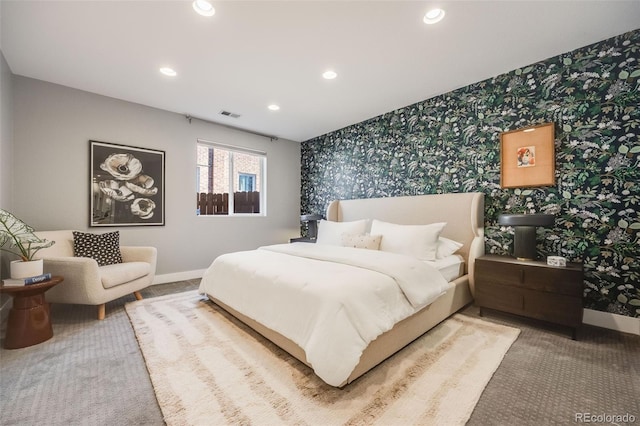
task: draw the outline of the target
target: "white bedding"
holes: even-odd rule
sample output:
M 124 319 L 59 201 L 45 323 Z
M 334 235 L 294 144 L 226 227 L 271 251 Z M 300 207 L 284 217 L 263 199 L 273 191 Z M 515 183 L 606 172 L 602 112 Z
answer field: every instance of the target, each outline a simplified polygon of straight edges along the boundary
M 368 344 L 381 334 L 391 329 L 395 323 L 411 315 L 443 294 L 450 287 L 446 279 L 431 265 L 410 257 L 386 252 L 303 243 L 294 243 L 262 247 L 258 250 L 226 254 L 217 258 L 205 273 L 200 284 L 200 292 L 205 293 L 291 340 L 304 349 L 307 360 L 318 376 L 330 385 L 339 386 L 348 378 Z
M 464 260 L 462 256 L 454 254 L 434 261 L 425 261 L 425 263 L 429 264 L 438 270 L 443 276 L 447 281 L 452 281 L 461 276 L 464 275 Z

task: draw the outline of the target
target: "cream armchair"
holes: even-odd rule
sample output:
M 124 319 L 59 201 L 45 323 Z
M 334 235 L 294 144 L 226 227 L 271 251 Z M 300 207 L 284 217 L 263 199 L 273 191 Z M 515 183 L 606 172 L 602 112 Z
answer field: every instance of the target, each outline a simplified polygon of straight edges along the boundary
M 52 247 L 40 250 L 36 257 L 44 260 L 44 272 L 62 276 L 64 281 L 46 292 L 47 302 L 56 303 L 98 305 L 98 319 L 102 320 L 105 316 L 105 304 L 132 292 L 138 300 L 143 299 L 138 291 L 151 285 L 156 272 L 157 250 L 153 247 L 120 246 L 123 263 L 103 266 L 98 266 L 96 260 L 86 257 L 74 257 L 73 235 L 71 230 L 36 232 L 39 237 L 57 242 Z

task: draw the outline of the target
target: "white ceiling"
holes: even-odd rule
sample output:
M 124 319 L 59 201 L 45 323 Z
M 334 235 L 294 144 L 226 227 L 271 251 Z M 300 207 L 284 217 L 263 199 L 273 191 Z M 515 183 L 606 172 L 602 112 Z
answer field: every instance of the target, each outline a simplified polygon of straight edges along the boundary
M 640 1 L 416 1 L 212 1 L 217 11 L 211 19 L 195 14 L 189 1 L 2 1 L 0 46 L 13 73 L 300 142 L 393 110 L 640 27 Z M 446 18 L 437 25 L 426 26 L 421 20 L 428 9 L 436 5 L 446 9 Z M 167 65 L 179 72 L 176 78 L 162 76 L 157 69 Z M 330 68 L 338 72 L 338 78 L 328 82 L 320 74 Z M 222 109 L 242 115 L 236 119 L 218 115 Z M 276 112 L 266 109 L 273 102 L 282 108 Z

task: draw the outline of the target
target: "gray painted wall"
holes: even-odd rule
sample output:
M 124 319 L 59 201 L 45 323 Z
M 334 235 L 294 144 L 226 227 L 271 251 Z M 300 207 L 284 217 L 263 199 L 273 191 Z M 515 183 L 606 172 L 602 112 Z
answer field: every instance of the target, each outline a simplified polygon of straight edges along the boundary
M 11 204 L 11 193 L 10 189 L 11 181 L 11 171 L 12 167 L 11 158 L 12 153 L 11 144 L 13 136 L 12 102 L 13 98 L 12 93 L 12 86 L 11 82 L 12 74 L 2 52 L 0 50 L 0 171 L 0 206 L 7 209 Z
M 2 52 L 0 50 L 0 207 L 8 210 L 12 209 L 11 185 L 12 165 L 12 149 L 13 129 L 12 100 L 13 102 L 12 79 L 12 74 Z M 4 253 L 0 257 L 0 277 L 4 277 L 3 271 L 7 269 L 4 264 L 8 262 Z
M 12 209 L 11 189 L 10 191 L 12 167 L 12 142 L 13 134 L 12 103 L 13 99 L 12 92 L 12 74 L 2 52 L 0 50 L 0 207 L 7 209 Z M 0 319 L 3 319 L 8 311 L 9 301 L 10 297 L 4 294 L 0 295 Z M 7 266 L 10 259 L 2 253 L 0 256 L 0 277 L 4 279 L 8 267 Z
M 267 138 L 196 120 L 190 123 L 181 115 L 20 76 L 13 76 L 14 159 L 13 186 L 14 213 L 38 230 L 75 229 L 93 232 L 105 232 L 113 228 L 89 228 L 89 140 L 94 140 L 164 150 L 166 161 L 165 226 L 120 227 L 121 243 L 127 245 L 150 245 L 159 248 L 157 274 L 173 274 L 207 268 L 218 254 L 255 248 L 261 245 L 287 242 L 289 238 L 299 234 L 300 190 L 300 144 L 286 140 L 271 141 Z M 267 152 L 267 217 L 196 217 L 195 212 L 195 176 L 196 142 L 197 138 L 261 150 Z

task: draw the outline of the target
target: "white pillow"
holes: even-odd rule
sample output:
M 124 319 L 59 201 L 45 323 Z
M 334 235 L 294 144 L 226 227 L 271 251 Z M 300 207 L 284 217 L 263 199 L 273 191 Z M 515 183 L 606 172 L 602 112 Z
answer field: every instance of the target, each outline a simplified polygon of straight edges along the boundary
M 395 253 L 409 255 L 422 260 L 436 260 L 439 235 L 446 224 L 445 222 L 426 225 L 402 225 L 374 220 L 371 227 L 371 234 L 382 235 L 382 240 L 380 246 L 380 250 Z
M 324 220 L 320 220 L 318 224 L 318 231 L 316 240 L 316 244 L 320 244 L 340 246 L 342 245 L 342 234 L 365 234 L 367 223 L 366 219 L 349 222 L 337 222 Z
M 379 250 L 380 244 L 382 237 L 381 235 L 359 234 L 348 234 L 344 233 L 346 234 L 342 234 L 342 245 L 346 247 L 360 248 L 364 249 L 375 250 Z
M 453 240 L 442 237 L 439 237 L 437 248 L 436 257 L 438 259 L 442 259 L 452 255 L 459 249 L 463 246 L 463 244 Z

